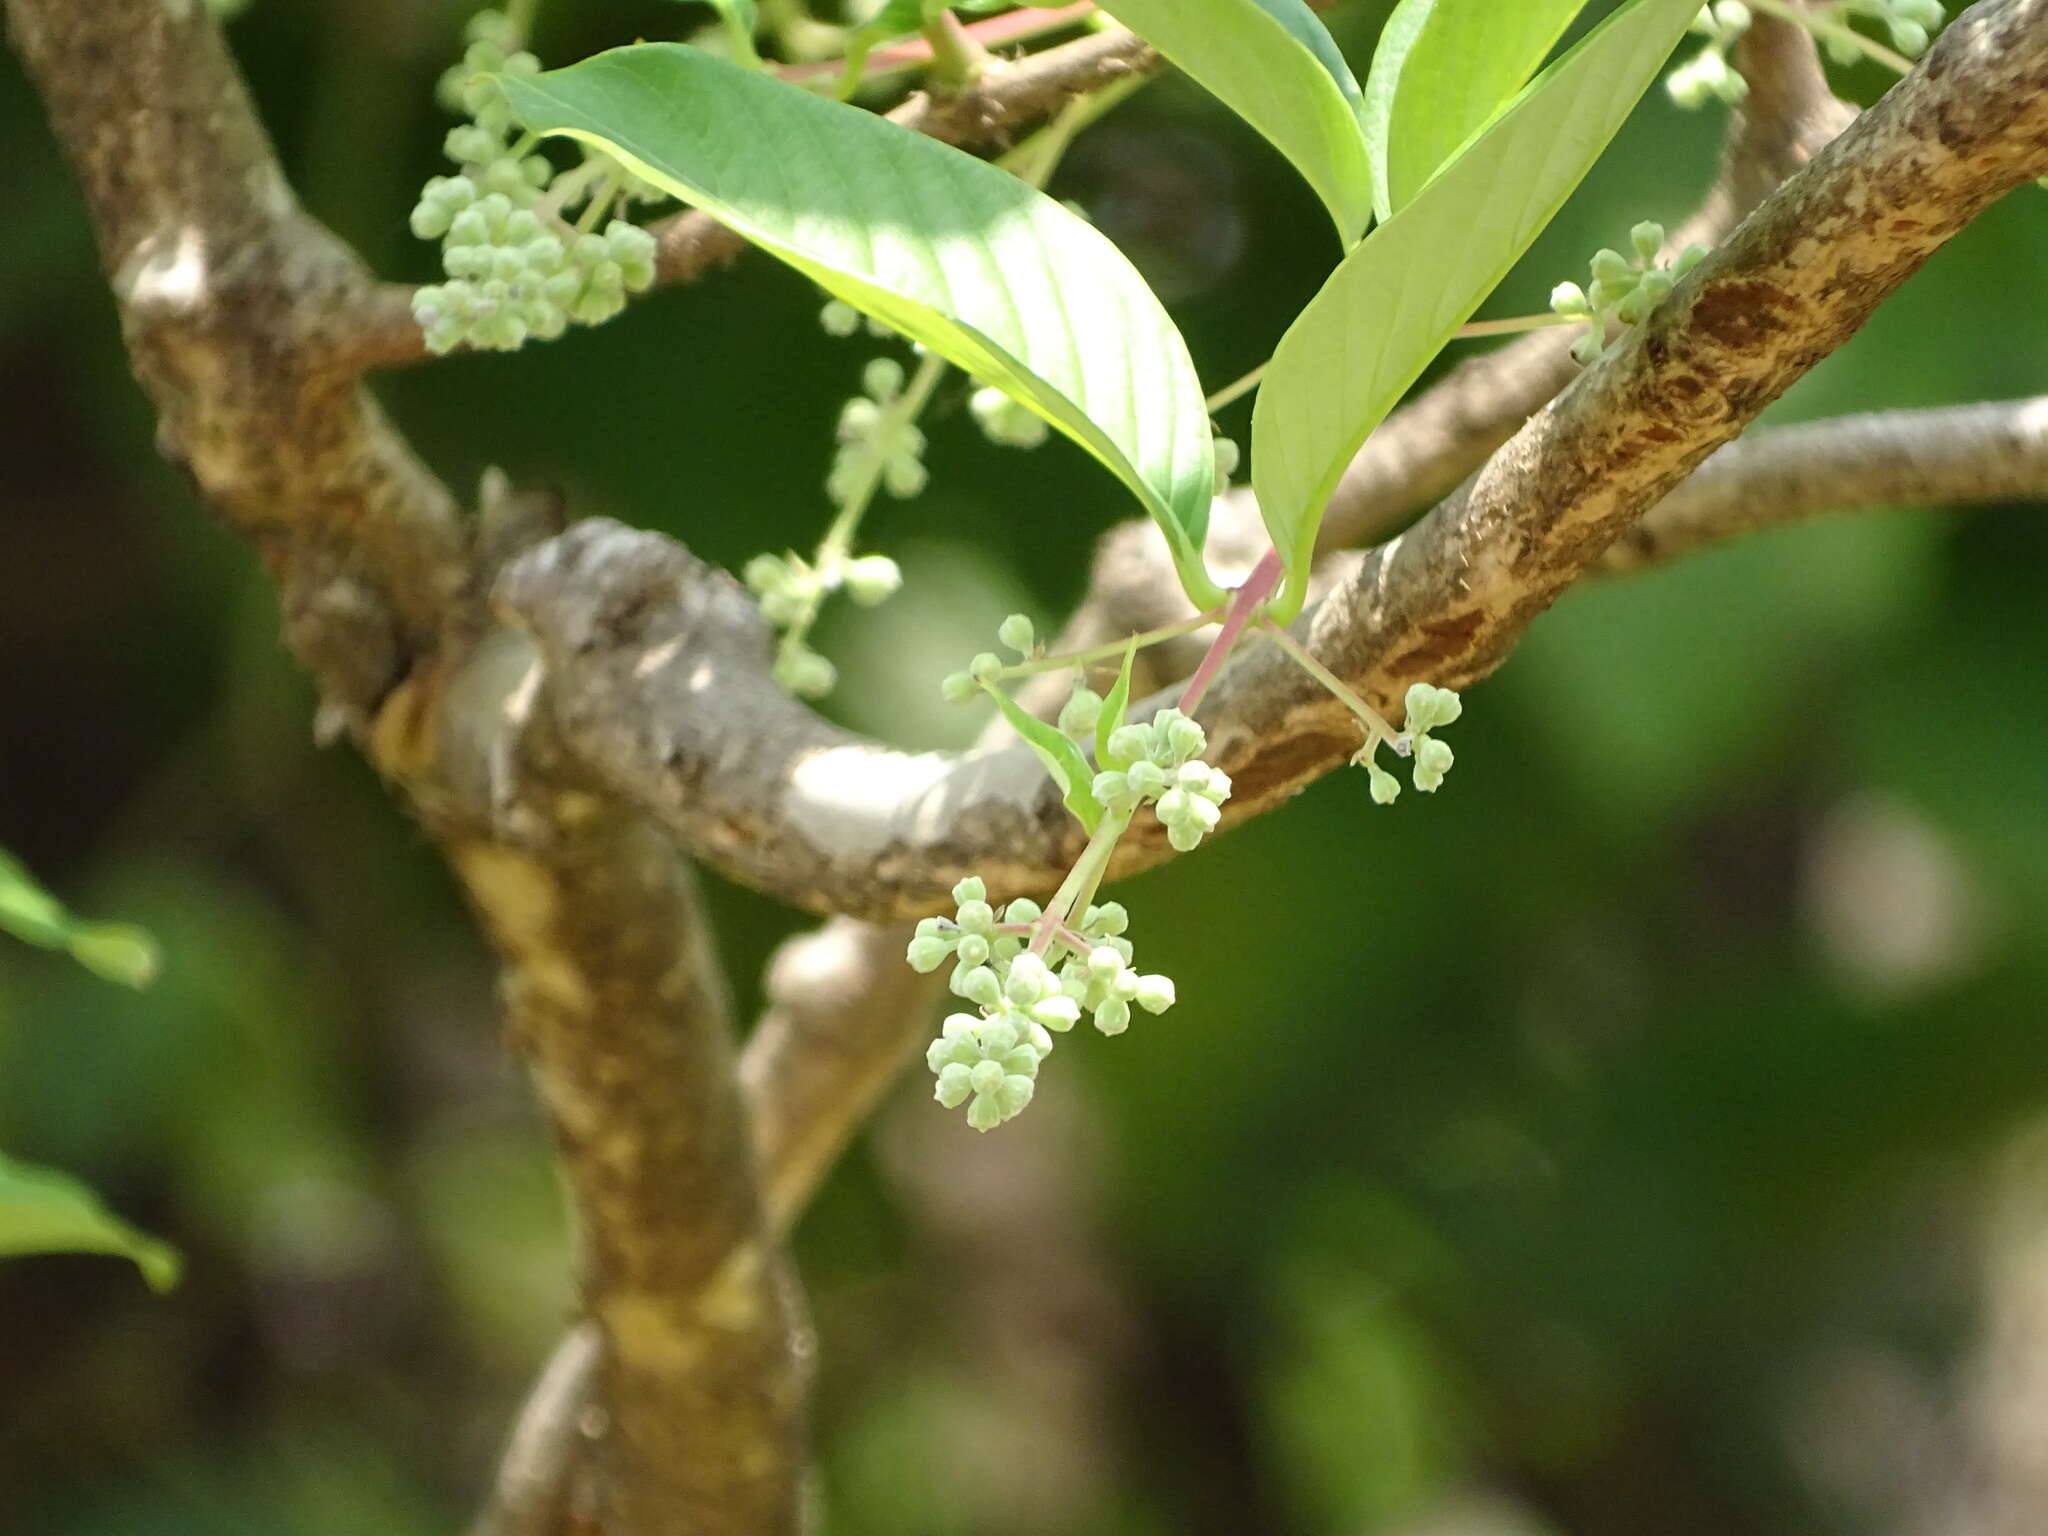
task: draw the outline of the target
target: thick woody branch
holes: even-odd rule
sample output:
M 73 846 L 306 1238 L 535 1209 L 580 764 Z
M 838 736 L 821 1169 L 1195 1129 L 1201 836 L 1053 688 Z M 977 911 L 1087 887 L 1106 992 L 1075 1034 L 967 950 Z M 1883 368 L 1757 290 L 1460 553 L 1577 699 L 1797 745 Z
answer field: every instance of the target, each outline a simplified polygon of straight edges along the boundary
M 1721 449 L 1608 549 L 1599 569 L 1622 574 L 1678 557 L 1699 548 L 1832 512 L 1892 507 L 1937 507 L 2048 499 L 2048 396 L 1954 407 L 1873 413 L 1756 433 Z
M 971 86 L 957 93 L 917 93 L 886 115 L 889 119 L 924 134 L 964 148 L 1006 145 L 1071 99 L 1133 74 L 1158 69 L 1163 60 L 1129 31 L 1113 27 L 1017 60 L 994 65 Z M 421 362 L 429 357 L 411 309 L 412 288 L 388 284 L 355 308 L 338 363 L 357 373 Z M 689 283 L 745 250 L 745 242 L 701 211 L 676 213 L 651 227 L 657 239 L 657 285 Z
M 2048 0 L 1990 0 L 1960 18 L 1913 73 L 1768 199 L 1641 328 L 1520 430 L 1473 480 L 1334 591 L 1302 626 L 1322 660 L 1389 713 L 1413 681 L 1468 684 L 1497 667 L 1528 624 L 1647 510 L 1821 358 L 1850 338 L 1880 301 L 1989 202 L 2048 167 Z M 1078 838 L 1054 791 L 1022 749 L 954 755 L 897 753 L 831 727 L 765 686 L 768 635 L 735 585 L 659 536 L 593 522 L 525 556 L 499 585 L 500 612 L 535 638 L 547 664 L 549 708 L 595 773 L 665 823 L 692 850 L 749 884 L 813 908 L 884 918 L 938 908 L 956 879 L 979 872 L 1001 893 L 1047 889 L 1077 850 Z M 1346 759 L 1358 740 L 1343 710 L 1271 649 L 1252 645 L 1221 675 L 1204 710 L 1214 758 L 1234 777 L 1233 820 L 1265 810 Z M 1133 828 L 1119 870 L 1167 857 L 1163 830 L 1147 819 Z
M 401 789 L 464 880 L 502 955 L 510 1017 L 560 1141 L 584 1243 L 584 1296 L 601 1342 L 591 1432 L 557 1468 L 574 1472 L 555 1526 L 531 1491 L 555 1485 L 520 1436 L 497 1529 L 642 1531 L 781 1532 L 797 1525 L 801 1372 L 791 1289 L 755 1188 L 724 1003 L 687 873 L 656 826 L 589 789 L 530 724 L 532 652 L 517 636 L 490 635 L 478 596 L 501 560 L 534 536 L 537 508 L 499 491 L 473 531 L 361 390 L 334 365 L 343 333 L 374 288 L 350 253 L 295 206 L 205 5 L 145 0 L 6 0 L 10 30 L 80 178 L 137 376 L 161 415 L 161 442 L 225 522 L 257 546 L 280 587 L 288 639 L 319 681 L 326 704 Z

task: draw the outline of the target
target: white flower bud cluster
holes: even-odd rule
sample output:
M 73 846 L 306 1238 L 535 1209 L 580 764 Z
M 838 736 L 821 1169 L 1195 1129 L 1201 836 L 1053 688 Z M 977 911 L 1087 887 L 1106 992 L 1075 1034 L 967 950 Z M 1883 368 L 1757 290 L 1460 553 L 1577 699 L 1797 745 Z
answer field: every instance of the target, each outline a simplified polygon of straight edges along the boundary
M 1045 420 L 995 386 L 984 386 L 974 390 L 969 398 L 969 414 L 986 437 L 995 445 L 1026 450 L 1041 446 L 1049 437 L 1049 427 Z
M 605 178 L 574 171 L 559 180 L 546 158 L 523 152 L 495 73 L 532 74 L 541 67 L 533 55 L 518 48 L 516 29 L 502 12 L 486 11 L 471 20 L 465 58 L 442 78 L 439 94 L 444 103 L 473 119 L 449 131 L 444 147 L 460 173 L 429 180 L 409 221 L 417 238 L 441 241 L 445 282 L 418 289 L 412 305 L 429 350 L 442 354 L 464 343 L 485 350 L 515 350 L 530 338 L 553 339 L 572 323 L 597 324 L 623 309 L 627 293 L 645 290 L 654 280 L 655 241 L 648 232 L 614 219 L 599 233 L 574 231 L 555 217 L 563 208 L 590 197 L 599 183 L 614 184 L 626 174 L 603 156 Z M 542 191 L 556 187 L 544 207 Z
M 1232 791 L 1229 776 L 1199 760 L 1207 741 L 1199 724 L 1176 709 L 1167 709 L 1145 724 L 1124 725 L 1109 735 L 1108 758 L 1123 767 L 1108 767 L 1096 775 L 1092 792 L 1107 811 L 1122 812 L 1150 802 L 1167 830 L 1169 842 L 1178 851 L 1191 852 L 1220 821 L 1220 807 Z
M 885 340 L 896 338 L 897 333 L 874 317 L 866 315 L 852 305 L 836 298 L 830 300 L 823 306 L 819 317 L 821 326 L 829 335 L 839 338 L 850 338 L 863 329 L 870 335 Z
M 1054 1047 L 1053 1035 L 1069 1032 L 1087 1010 L 1104 1035 L 1120 1034 L 1128 1027 L 1132 1003 L 1157 1015 L 1175 1002 L 1174 984 L 1165 976 L 1137 974 L 1131 967 L 1132 945 L 1122 936 L 1129 917 L 1116 902 L 1090 907 L 1069 937 L 1087 948 L 1057 939 L 1045 949 L 1051 961 L 1030 949 L 1027 935 L 1045 914 L 1037 903 L 1020 898 L 998 913 L 987 901 L 984 881 L 971 877 L 955 886 L 956 917 L 923 919 L 908 949 L 908 962 L 922 974 L 954 961 L 949 989 L 981 1010 L 950 1015 L 926 1055 L 938 1102 L 949 1109 L 967 1103 L 969 1126 L 984 1132 L 1021 1112 L 1032 1099 L 1039 1066 Z
M 1457 721 L 1462 712 L 1462 701 L 1455 691 L 1417 682 L 1409 688 L 1404 701 L 1405 715 L 1403 735 L 1393 744 L 1396 753 L 1414 760 L 1413 783 L 1418 790 L 1429 794 L 1437 791 L 1455 761 L 1451 747 L 1430 734 Z M 1383 805 L 1392 803 L 1401 791 L 1398 780 L 1373 760 L 1379 738 L 1375 737 L 1353 757 L 1354 764 L 1367 768 L 1373 801 Z
M 1671 98 L 1678 106 L 1693 111 L 1712 99 L 1718 99 L 1729 105 L 1739 105 L 1748 95 L 1748 81 L 1728 62 L 1727 51 L 1749 27 L 1753 16 L 1742 0 L 1721 0 L 1703 7 L 1689 29 L 1708 39 L 1701 51 L 1671 71 L 1664 82 Z
M 778 629 L 806 628 L 826 594 L 843 589 L 859 605 L 873 608 L 899 589 L 903 578 L 896 562 L 882 554 L 835 560 L 818 567 L 791 552 L 785 555 L 764 554 L 753 557 L 743 569 L 742 579 L 757 598 L 762 615 Z M 779 647 L 774 673 L 779 683 L 800 697 L 820 697 L 830 692 L 838 680 L 832 663 L 800 641 Z
M 1552 292 L 1549 304 L 1556 314 L 1585 322 L 1585 330 L 1574 343 L 1571 354 L 1580 364 L 1592 364 L 1604 349 L 1609 321 L 1631 326 L 1641 322 L 1706 254 L 1706 248 L 1696 243 L 1687 246 L 1668 266 L 1659 264 L 1658 256 L 1666 238 L 1663 226 L 1653 221 L 1642 221 L 1631 228 L 1632 259 L 1608 247 L 1597 252 L 1590 263 L 1591 285 L 1584 290 L 1575 282 L 1560 283 Z
M 891 409 L 902 395 L 906 376 L 901 363 L 887 357 L 872 360 L 863 371 L 863 394 L 847 401 L 836 428 L 839 447 L 825 486 L 834 501 L 843 504 L 855 496 L 877 471 L 882 485 L 897 499 L 909 499 L 921 493 L 929 478 L 922 456 L 926 446 L 925 434 L 902 411 Z

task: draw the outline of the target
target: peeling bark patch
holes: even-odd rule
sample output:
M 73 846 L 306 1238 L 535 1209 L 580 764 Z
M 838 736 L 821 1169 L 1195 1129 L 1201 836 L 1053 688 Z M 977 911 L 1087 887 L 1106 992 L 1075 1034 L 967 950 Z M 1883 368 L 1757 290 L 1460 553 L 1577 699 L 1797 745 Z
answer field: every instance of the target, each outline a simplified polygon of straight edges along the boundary
M 1693 326 L 1723 347 L 1736 352 L 1749 352 L 1786 327 L 1781 312 L 1788 307 L 1785 298 L 1773 284 L 1751 280 L 1729 280 L 1711 284 L 1695 303 L 1689 317 Z
M 1445 619 L 1426 621 L 1419 626 L 1425 639 L 1392 659 L 1386 669 L 1393 678 L 1426 677 L 1442 669 L 1444 664 L 1460 655 L 1485 622 L 1485 616 L 1475 609 Z

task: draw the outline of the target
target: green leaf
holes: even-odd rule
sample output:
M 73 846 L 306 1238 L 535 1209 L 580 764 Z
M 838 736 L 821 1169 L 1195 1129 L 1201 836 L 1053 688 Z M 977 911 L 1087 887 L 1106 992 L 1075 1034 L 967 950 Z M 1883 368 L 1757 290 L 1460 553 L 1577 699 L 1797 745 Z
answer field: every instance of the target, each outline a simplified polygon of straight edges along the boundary
M 1407 203 L 1459 149 L 1528 80 L 1586 0 L 1520 0 L 1504 6 L 1499 0 L 1401 0 L 1383 28 L 1368 74 L 1362 118 L 1374 176 L 1373 207 L 1382 222 Z
M 1269 612 L 1281 622 L 1300 612 L 1324 506 L 1350 458 L 1450 337 L 1501 280 L 1589 169 L 1657 73 L 1697 11 L 1696 0 L 1632 0 L 1542 74 L 1406 206 L 1348 256 L 1283 336 L 1261 385 L 1253 416 L 1252 481 L 1265 523 L 1286 566 L 1286 581 Z
M 1183 339 L 1128 260 L 1091 225 L 1007 173 L 884 119 L 676 44 L 640 44 L 534 77 L 500 77 L 515 115 L 529 128 L 598 145 L 647 179 L 707 212 L 832 292 L 1008 394 L 1082 446 L 1121 479 L 1162 527 L 1189 597 L 1201 608 L 1224 600 L 1200 561 L 1213 487 L 1209 431 L 1201 391 Z
M 1138 644 L 1134 637 L 1126 649 L 1118 677 L 1105 699 L 1097 721 L 1095 736 L 1097 762 L 1105 768 L 1110 767 L 1109 737 L 1126 723 L 1134 659 Z
M 1092 793 L 1093 771 L 1076 743 L 1053 725 L 1025 711 L 999 687 L 985 684 L 985 689 L 996 701 L 1007 722 L 1034 752 L 1062 792 L 1064 803 L 1091 835 L 1103 816 L 1103 808 Z
M 1364 98 L 1349 67 L 1324 25 L 1302 0 L 1101 0 L 1100 8 L 1116 17 L 1246 120 L 1295 165 L 1324 202 L 1347 248 L 1360 237 L 1371 217 L 1373 174 L 1360 117 Z
M 134 1262 L 152 1288 L 162 1292 L 176 1283 L 182 1262 L 174 1249 L 132 1228 L 109 1212 L 88 1187 L 67 1175 L 0 1157 L 0 1256 L 64 1252 L 92 1252 L 126 1257 Z
M 38 883 L 19 860 L 0 849 L 0 928 L 33 945 L 67 951 L 90 971 L 108 980 L 140 989 L 153 981 L 161 965 L 157 942 L 145 931 L 130 924 L 85 922 L 76 917 Z

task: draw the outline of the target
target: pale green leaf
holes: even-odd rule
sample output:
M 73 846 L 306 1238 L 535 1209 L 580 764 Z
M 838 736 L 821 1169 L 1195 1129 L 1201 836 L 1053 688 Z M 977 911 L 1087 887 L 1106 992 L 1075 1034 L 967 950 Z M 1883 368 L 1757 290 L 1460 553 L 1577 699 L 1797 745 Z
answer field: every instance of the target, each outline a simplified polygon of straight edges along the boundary
M 1327 500 L 1353 454 L 1445 343 L 1494 288 L 1586 173 L 1656 75 L 1697 10 L 1697 0 L 1633 0 L 1541 75 L 1409 203 L 1351 253 L 1283 336 L 1261 385 L 1252 422 L 1252 481 L 1265 523 L 1286 566 L 1285 584 L 1271 611 L 1282 619 L 1300 611 L 1315 539 Z
M 830 291 L 1018 400 L 1097 458 L 1132 490 L 1166 534 L 1183 584 L 1199 608 L 1224 600 L 1200 562 L 1214 480 L 1201 390 L 1182 338 L 1128 260 L 1088 222 L 1001 170 L 881 118 L 676 44 L 640 44 L 535 77 L 502 77 L 509 104 L 526 127 L 594 144 L 686 202 L 693 203 Z
M 1033 751 L 1063 794 L 1063 803 L 1092 835 L 1104 811 L 1092 792 L 1093 772 L 1078 745 L 1055 726 L 1027 712 L 997 686 L 985 689 L 993 696 L 1007 722 Z
M 1352 72 L 1324 25 L 1302 0 L 1101 0 L 1100 8 L 1116 17 L 1246 120 L 1294 164 L 1324 202 L 1346 247 L 1358 240 L 1370 219 L 1373 175 L 1360 119 L 1363 97 Z
M 1374 208 L 1382 222 L 1407 203 L 1485 122 L 1525 84 L 1586 1 L 1578 0 L 1401 0 L 1383 28 L 1368 72 L 1362 114 L 1374 180 Z
M 1095 734 L 1097 762 L 1106 767 L 1110 766 L 1109 740 L 1112 734 L 1126 723 L 1137 642 L 1134 638 L 1127 646 L 1117 679 L 1107 695 L 1098 716 Z
M 84 1252 L 108 1254 L 133 1260 L 153 1289 L 164 1291 L 176 1283 L 181 1265 L 177 1253 L 167 1245 L 132 1228 L 106 1210 L 91 1189 L 67 1175 L 0 1157 L 0 1257 L 61 1252 Z

